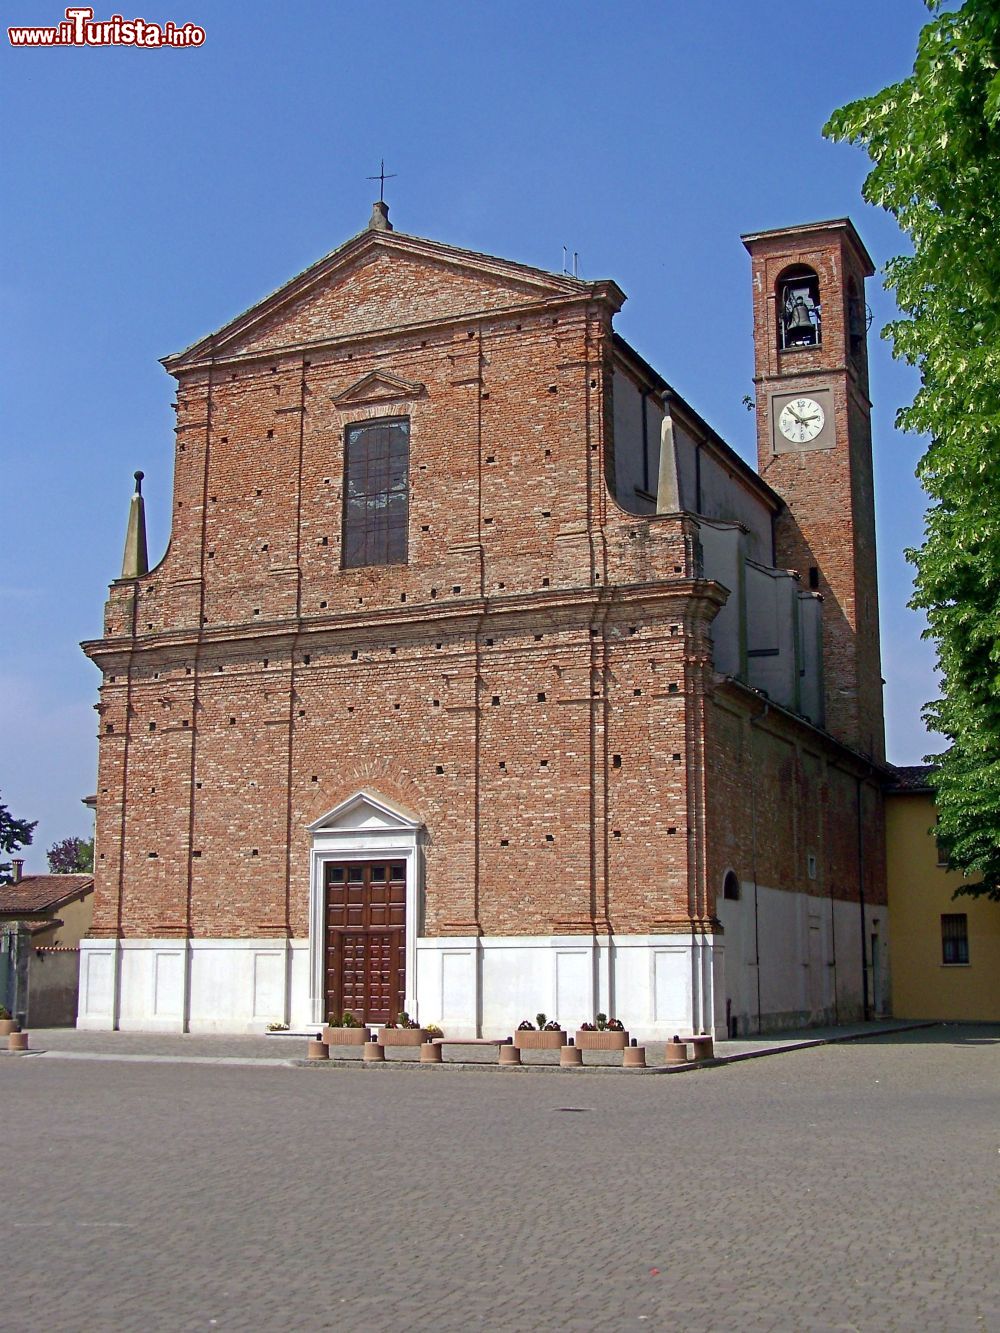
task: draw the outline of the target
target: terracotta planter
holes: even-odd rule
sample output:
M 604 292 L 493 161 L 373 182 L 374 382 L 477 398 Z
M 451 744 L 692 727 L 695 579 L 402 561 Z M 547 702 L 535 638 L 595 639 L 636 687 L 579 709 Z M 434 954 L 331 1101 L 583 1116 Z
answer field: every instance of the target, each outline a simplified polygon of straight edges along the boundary
M 427 1031 L 421 1028 L 381 1028 L 379 1035 L 379 1040 L 383 1046 L 419 1047 L 428 1039 Z
M 665 1064 L 670 1065 L 686 1064 L 690 1062 L 687 1042 L 674 1038 L 667 1042 L 665 1046 Z
M 18 1031 L 8 1035 L 8 1049 L 13 1052 L 20 1052 L 28 1050 L 28 1032 Z
M 604 1030 L 592 1031 L 580 1030 L 575 1033 L 575 1045 L 582 1050 L 606 1050 L 615 1051 L 624 1050 L 629 1044 L 629 1035 L 627 1031 Z
M 0 1019 L 0 1037 L 5 1037 L 17 1032 L 20 1030 L 18 1021 L 15 1019 Z
M 700 1034 L 692 1037 L 691 1042 L 694 1061 L 709 1060 L 714 1058 L 714 1044 L 712 1035 Z
M 566 1033 L 560 1028 L 559 1030 L 519 1030 L 514 1033 L 514 1047 L 520 1050 L 560 1050 L 566 1041 Z
M 322 1039 L 327 1045 L 360 1046 L 370 1039 L 369 1029 L 365 1027 L 332 1027 L 326 1024 L 322 1031 Z

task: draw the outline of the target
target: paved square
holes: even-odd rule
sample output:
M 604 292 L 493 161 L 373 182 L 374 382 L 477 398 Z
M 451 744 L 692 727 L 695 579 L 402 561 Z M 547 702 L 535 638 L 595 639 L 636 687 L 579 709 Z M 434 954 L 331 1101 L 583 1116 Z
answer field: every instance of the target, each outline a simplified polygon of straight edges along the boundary
M 0 1326 L 8 1333 L 30 1330 L 345 1329 L 1000 1329 L 996 1244 L 1000 1140 L 1000 1029 L 952 1026 L 808 1050 L 668 1078 L 610 1077 L 570 1071 L 546 1074 L 165 1064 L 31 1057 L 0 1059 L 0 1114 L 5 1131 Z

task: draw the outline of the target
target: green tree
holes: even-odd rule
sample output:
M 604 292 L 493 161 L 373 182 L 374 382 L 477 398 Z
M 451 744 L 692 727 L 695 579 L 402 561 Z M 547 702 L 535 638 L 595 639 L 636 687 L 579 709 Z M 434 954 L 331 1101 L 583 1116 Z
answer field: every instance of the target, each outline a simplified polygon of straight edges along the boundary
M 77 837 L 70 837 L 54 844 L 47 851 L 49 871 L 54 874 L 93 873 L 93 840 L 88 841 Z
M 912 404 L 898 412 L 897 426 L 930 439 L 916 473 L 932 502 L 926 514 L 924 545 L 906 554 L 916 567 L 913 607 L 925 610 L 942 677 L 942 697 L 925 706 L 924 717 L 949 743 L 932 778 L 940 820 L 936 835 L 950 865 L 980 879 L 959 891 L 1000 900 L 1000 243 L 1000 0 L 969 0 L 959 8 L 945 10 L 941 0 L 924 0 L 934 16 L 921 32 L 912 76 L 834 113 L 824 131 L 828 137 L 864 146 L 874 165 L 863 186 L 864 198 L 892 214 L 912 244 L 913 253 L 895 258 L 886 267 L 886 286 L 893 290 L 902 316 L 882 331 L 892 342 L 894 355 L 919 369 L 921 384 Z
M 31 844 L 33 833 L 37 823 L 18 819 L 12 816 L 7 805 L 0 801 L 0 852 L 9 853 L 17 851 L 23 847 Z M 2 862 L 0 866 L 0 884 L 11 883 L 11 862 Z

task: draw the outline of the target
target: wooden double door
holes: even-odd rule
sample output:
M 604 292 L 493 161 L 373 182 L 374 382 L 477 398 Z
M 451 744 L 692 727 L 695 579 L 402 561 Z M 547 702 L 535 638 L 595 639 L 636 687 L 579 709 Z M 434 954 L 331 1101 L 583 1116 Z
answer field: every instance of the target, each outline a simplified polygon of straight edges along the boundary
M 325 976 L 327 1014 L 341 1015 L 348 1011 L 361 1023 L 380 1023 L 395 1019 L 405 1006 L 405 917 L 406 895 L 405 860 L 329 862 L 325 866 L 326 961 Z

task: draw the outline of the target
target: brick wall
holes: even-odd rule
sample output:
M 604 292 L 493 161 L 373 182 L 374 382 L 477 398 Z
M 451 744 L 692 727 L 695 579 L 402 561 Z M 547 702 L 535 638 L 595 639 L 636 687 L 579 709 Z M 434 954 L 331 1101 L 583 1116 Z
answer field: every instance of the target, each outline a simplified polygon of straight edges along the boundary
M 725 874 L 731 868 L 742 881 L 844 901 L 858 901 L 862 888 L 867 905 L 886 903 L 882 788 L 878 775 L 819 732 L 781 710 L 774 709 L 735 683 L 730 683 L 716 690 L 709 716 L 710 747 L 713 759 L 710 771 L 708 811 L 709 880 L 714 898 L 721 894 Z
M 352 266 L 335 285 L 278 311 L 222 357 L 173 367 L 178 379 L 173 532 L 167 556 L 146 578 L 112 587 L 104 640 L 88 649 L 103 668 L 95 934 L 241 936 L 307 933 L 309 824 L 361 786 L 371 787 L 411 808 L 427 825 L 425 931 L 447 935 L 684 929 L 707 913 L 703 857 L 689 857 L 690 839 L 704 817 L 702 723 L 709 656 L 707 628 L 720 596 L 695 580 L 696 534 L 687 520 L 628 516 L 608 491 L 611 298 L 582 284 L 544 297 L 446 268 L 394 259 Z M 409 561 L 405 566 L 340 569 L 344 430 L 351 422 L 388 415 L 410 417 Z M 423 317 L 419 331 L 385 325 L 409 312 Z
M 424 930 L 428 935 L 682 932 L 711 926 L 725 868 L 779 887 L 813 892 L 804 868 L 817 810 L 824 893 L 857 893 L 856 775 L 838 745 L 801 723 L 750 724 L 760 700 L 737 687 L 714 705 L 709 625 L 725 594 L 699 578 L 696 524 L 684 516 L 630 516 L 614 501 L 611 320 L 622 296 L 611 285 L 519 278 L 496 263 L 384 234 L 348 243 L 347 258 L 194 349 L 167 364 L 178 380 L 173 529 L 167 556 L 145 577 L 112 585 L 103 639 L 85 646 L 103 670 L 94 935 L 265 937 L 308 934 L 309 825 L 363 786 L 406 806 L 427 826 Z M 861 532 L 871 466 L 853 428 L 854 489 L 838 451 L 814 473 L 782 475 L 845 625 L 828 627 L 830 705 L 845 740 L 867 723 L 848 697 L 872 651 L 857 648 L 848 614 L 865 575 Z M 408 564 L 341 570 L 344 428 L 364 419 L 405 415 L 411 420 Z M 879 892 L 880 803 L 871 795 L 866 871 L 874 901 Z

